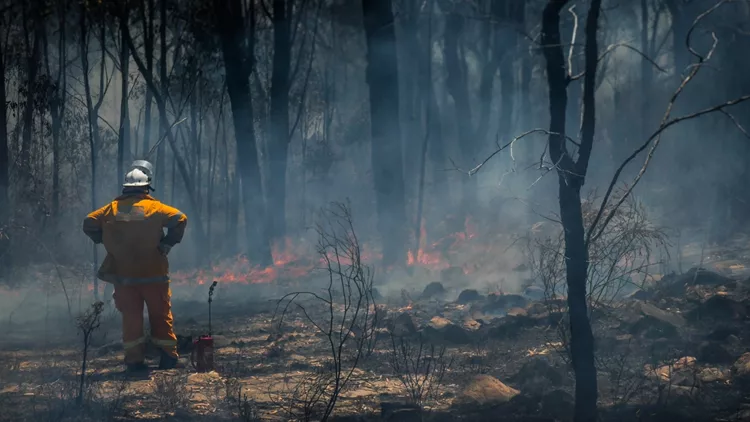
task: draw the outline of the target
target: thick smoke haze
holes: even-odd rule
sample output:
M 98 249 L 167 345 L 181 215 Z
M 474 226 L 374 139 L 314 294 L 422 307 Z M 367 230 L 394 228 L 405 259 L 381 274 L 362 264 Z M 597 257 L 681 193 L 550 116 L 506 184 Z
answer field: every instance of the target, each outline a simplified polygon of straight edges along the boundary
M 5 144 L 9 152 L 4 219 L 3 282 L 10 290 L 0 298 L 0 317 L 10 320 L 48 306 L 50 314 L 69 313 L 60 291 L 64 284 L 74 312 L 90 303 L 92 274 L 106 252 L 100 247 L 95 265 L 90 242 L 79 229 L 84 215 L 120 194 L 121 167 L 144 155 L 144 137 L 149 148 L 164 135 L 158 103 L 133 55 L 149 68 L 165 107 L 166 125 L 186 117 L 151 159 L 156 167 L 156 197 L 184 211 L 190 217 L 186 237 L 169 255 L 173 274 L 187 282 L 253 268 L 269 277 L 268 265 L 252 262 L 254 243 L 273 243 L 275 266 L 287 268 L 315 263 L 316 215 L 333 201 L 350 203 L 357 233 L 384 294 L 420 290 L 449 267 L 466 268 L 466 277 L 452 289 L 470 287 L 485 291 L 521 292 L 531 274 L 517 269 L 528 262 L 522 239 L 532 231 L 557 237 L 558 189 L 544 132 L 523 137 L 469 174 L 501 145 L 530 130 L 549 128 L 548 90 L 539 38 L 543 2 L 398 0 L 393 2 L 395 44 L 376 37 L 371 49 L 396 49 L 397 73 L 375 93 L 367 72 L 387 64 L 370 61 L 360 2 L 330 0 L 287 2 L 288 44 L 278 39 L 280 24 L 253 2 L 242 2 L 244 28 L 234 41 L 252 55 L 243 60 L 251 69 L 245 82 L 253 112 L 237 115 L 220 33 L 212 7 L 197 1 L 169 1 L 162 17 L 159 0 L 150 0 L 125 11 L 135 52 L 124 41 L 120 8 L 85 10 L 61 1 L 45 16 L 18 2 L 6 1 L 4 12 L 3 62 L 6 109 Z M 659 1 L 630 2 L 605 0 L 599 33 L 601 57 L 596 85 L 596 133 L 583 197 L 601 198 L 620 164 L 655 131 L 681 78 L 698 58 L 689 52 L 684 36 L 697 16 L 716 2 L 705 0 L 678 6 Z M 723 242 L 745 226 L 748 143 L 748 105 L 677 124 L 665 132 L 633 196 L 645 207 L 651 223 L 680 236 L 671 238 L 671 258 L 660 270 L 675 270 L 680 245 Z M 694 54 L 704 56 L 718 39 L 713 57 L 677 101 L 671 115 L 684 115 L 750 92 L 747 32 L 748 3 L 728 2 L 692 32 Z M 388 186 L 388 196 L 401 188 L 404 200 L 378 204 L 374 174 L 390 165 L 372 158 L 371 96 L 389 96 L 391 88 L 397 94 L 399 131 L 391 119 L 385 139 L 402 151 L 403 186 Z M 573 76 L 583 71 L 583 26 L 589 2 L 574 2 L 562 15 L 563 48 Z M 423 228 L 423 261 L 407 265 L 409 254 L 394 268 L 379 261 L 392 235 L 407 242 L 399 246 L 414 257 L 416 226 Z M 568 87 L 567 137 L 579 139 L 582 78 L 573 78 Z M 258 160 L 248 164 L 239 148 L 248 136 L 235 133 L 242 121 L 252 129 Z M 648 150 L 638 155 L 619 177 L 618 186 L 629 185 L 645 161 Z M 285 136 L 288 140 L 282 189 L 272 160 Z M 243 168 L 260 174 L 262 195 L 248 198 Z M 280 219 L 286 228 L 271 239 L 259 239 L 255 227 L 278 230 Z M 52 289 L 53 307 L 44 296 L 29 293 L 26 288 Z M 383 231 L 378 219 L 398 220 L 399 230 Z M 98 133 L 94 143 L 95 201 L 92 205 L 92 132 Z M 285 74 L 275 75 L 282 63 L 280 46 L 289 58 Z M 259 203 L 266 216 L 242 212 Z M 186 285 L 178 295 L 203 297 Z M 80 13 L 87 13 L 85 34 L 79 27 Z M 422 224 L 416 222 L 421 194 Z M 89 112 L 95 122 L 89 132 Z

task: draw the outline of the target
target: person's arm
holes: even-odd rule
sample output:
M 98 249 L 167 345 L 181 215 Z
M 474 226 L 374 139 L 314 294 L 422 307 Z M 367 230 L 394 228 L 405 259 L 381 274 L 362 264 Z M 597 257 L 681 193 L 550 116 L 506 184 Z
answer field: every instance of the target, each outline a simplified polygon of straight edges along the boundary
M 94 211 L 87 215 L 83 222 L 83 232 L 96 244 L 102 243 L 102 220 L 109 205 L 106 206 Z
M 163 221 L 162 226 L 167 228 L 167 234 L 162 239 L 159 246 L 160 249 L 165 255 L 168 254 L 172 247 L 181 242 L 187 225 L 187 216 L 178 209 L 162 204 L 161 213 L 163 217 Z

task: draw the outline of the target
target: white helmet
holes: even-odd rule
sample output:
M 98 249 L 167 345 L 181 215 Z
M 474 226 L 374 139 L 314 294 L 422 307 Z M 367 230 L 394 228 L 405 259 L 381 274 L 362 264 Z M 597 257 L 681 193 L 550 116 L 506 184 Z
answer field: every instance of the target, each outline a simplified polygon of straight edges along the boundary
M 145 172 L 138 168 L 135 168 L 126 174 L 124 180 L 123 187 L 145 187 L 150 185 L 151 179 Z

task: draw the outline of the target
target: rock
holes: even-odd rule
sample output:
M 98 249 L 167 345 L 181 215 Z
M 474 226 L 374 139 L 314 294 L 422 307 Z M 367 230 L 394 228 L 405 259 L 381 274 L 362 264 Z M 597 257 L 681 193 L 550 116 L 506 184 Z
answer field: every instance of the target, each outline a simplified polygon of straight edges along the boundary
M 488 313 L 504 313 L 511 308 L 525 308 L 528 303 L 527 299 L 520 295 L 512 294 L 490 294 L 487 298 L 486 302 L 482 307 L 482 311 Z
M 519 335 L 524 329 L 536 326 L 539 323 L 537 319 L 525 316 L 506 316 L 498 321 L 497 323 L 493 323 L 487 330 L 487 336 L 496 339 L 505 339 L 514 337 Z
M 452 324 L 453 323 L 449 320 L 445 318 L 439 316 L 435 316 L 430 320 L 429 325 L 433 328 L 437 329 L 441 329 L 447 326 Z
M 745 352 L 740 358 L 736 360 L 732 367 L 732 371 L 734 376 L 741 379 L 750 380 L 750 352 Z
M 655 306 L 644 302 L 640 301 L 636 303 L 635 308 L 641 315 L 646 316 L 665 322 L 678 328 L 685 326 L 686 322 L 684 318 L 680 315 L 660 309 Z
M 685 279 L 687 279 L 688 283 L 692 285 L 723 285 L 735 282 L 735 280 L 715 272 L 701 268 L 697 268 L 693 267 L 689 271 L 683 275 Z
M 720 327 L 715 329 L 709 334 L 706 337 L 707 340 L 720 342 L 729 341 L 729 336 L 735 336 L 735 337 L 739 334 L 739 330 L 735 328 L 729 327 Z
M 509 401 L 520 393 L 519 391 L 506 385 L 496 378 L 488 375 L 478 375 L 473 377 L 468 386 L 462 390 L 456 399 L 455 404 L 462 405 L 492 405 L 504 403 Z
M 456 301 L 457 303 L 461 304 L 465 304 L 476 301 L 479 301 L 483 299 L 483 297 L 477 290 L 473 289 L 466 289 L 461 291 Z
M 657 380 L 662 383 L 669 385 L 673 388 L 677 386 L 692 387 L 696 385 L 697 373 L 695 368 L 697 359 L 694 357 L 687 356 L 676 360 L 670 364 L 661 366 L 655 369 L 649 365 L 645 365 L 645 372 L 647 377 L 653 380 Z
M 562 371 L 552 366 L 548 359 L 543 356 L 536 356 L 523 364 L 521 368 L 511 379 L 511 381 L 525 391 L 532 391 L 539 392 L 563 386 L 567 380 Z
M 648 292 L 640 289 L 636 289 L 635 291 L 631 293 L 626 296 L 627 299 L 643 301 L 645 300 L 649 300 L 654 296 L 653 292 Z
M 684 318 L 680 315 L 660 309 L 653 305 L 639 301 L 635 301 L 630 309 L 636 313 L 636 319 L 631 325 L 627 331 L 631 334 L 653 339 L 658 338 L 675 338 L 679 337 L 679 330 L 684 327 L 686 323 Z
M 468 319 L 463 322 L 462 327 L 467 330 L 470 331 L 476 331 L 480 329 L 481 328 L 483 324 L 479 321 L 471 319 Z
M 711 367 L 707 367 L 709 368 L 704 368 L 699 372 L 698 377 L 699 380 L 704 383 L 708 383 L 720 381 L 720 382 L 727 381 L 730 377 L 730 372 L 722 369 Z
M 381 402 L 381 419 L 385 421 L 397 422 L 422 422 L 422 410 L 419 405 L 407 403 L 389 402 Z
M 731 298 L 724 295 L 714 295 L 688 313 L 688 319 L 692 322 L 697 322 L 705 320 L 725 321 L 736 320 L 744 320 L 747 316 L 747 308 L 741 303 L 736 301 Z
M 424 289 L 421 296 L 422 299 L 441 298 L 445 296 L 446 292 L 444 287 L 442 283 L 438 282 L 432 282 L 427 285 Z
M 389 329 L 393 335 L 398 337 L 403 336 L 409 336 L 413 335 L 417 333 L 417 329 L 413 319 L 409 314 L 405 313 L 400 313 L 389 325 Z
M 679 338 L 679 332 L 677 327 L 664 321 L 648 316 L 643 316 L 630 326 L 628 331 L 632 335 L 644 336 L 644 338 L 652 339 L 665 338 L 670 339 Z
M 674 274 L 670 274 L 662 278 L 660 292 L 662 295 L 673 296 L 679 296 L 685 292 L 687 287 L 699 285 L 704 286 L 715 286 L 734 283 L 733 279 L 703 268 L 692 268 L 685 273 L 678 275 Z
M 527 316 L 528 314 L 526 310 L 522 308 L 516 308 L 518 307 L 514 308 L 511 308 L 506 311 L 506 315 L 515 317 L 516 316 Z
M 698 358 L 700 362 L 711 364 L 731 364 L 734 360 L 734 356 L 720 344 L 716 342 L 707 342 L 700 347 Z
M 471 343 L 471 338 L 468 332 L 463 328 L 444 318 L 436 316 L 432 318 L 428 325 L 423 329 L 423 333 L 432 341 L 449 343 L 451 344 L 462 345 Z

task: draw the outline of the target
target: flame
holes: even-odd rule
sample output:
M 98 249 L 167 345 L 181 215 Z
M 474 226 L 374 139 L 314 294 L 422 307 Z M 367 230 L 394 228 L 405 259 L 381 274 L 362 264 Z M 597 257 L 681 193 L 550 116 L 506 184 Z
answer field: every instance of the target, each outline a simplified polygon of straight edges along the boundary
M 252 264 L 246 256 L 237 256 L 215 263 L 209 268 L 187 271 L 171 272 L 172 283 L 190 285 L 204 285 L 215 280 L 223 284 L 228 283 L 253 284 L 280 282 L 294 283 L 309 276 L 317 269 L 326 267 L 326 259 L 320 257 L 308 242 L 287 238 L 273 244 L 271 253 L 273 264 L 265 267 Z M 466 218 L 464 222 L 464 230 L 439 237 L 431 237 L 427 230 L 425 219 L 421 221 L 420 228 L 421 234 L 418 250 L 407 250 L 405 260 L 407 266 L 413 268 L 421 268 L 431 271 L 438 271 L 454 266 L 462 266 L 464 273 L 468 274 L 476 271 L 476 266 L 464 262 L 456 263 L 460 252 L 470 249 L 482 250 L 487 253 L 486 246 L 477 241 L 480 237 L 476 226 L 471 218 Z M 364 264 L 373 265 L 382 259 L 381 251 L 364 242 L 359 252 L 359 260 Z M 58 276 L 55 272 L 37 274 L 36 280 L 44 280 L 45 285 L 54 286 L 58 284 Z M 87 282 L 80 287 L 93 293 L 93 283 Z M 351 264 L 347 257 L 341 256 L 338 261 L 343 265 Z M 12 294 L 13 289 L 0 289 L 1 294 Z M 327 258 L 336 264 L 335 254 L 329 253 Z M 100 293 L 105 283 L 100 282 Z
M 296 242 L 289 237 L 280 242 L 276 242 L 272 247 L 273 264 L 267 267 L 261 267 L 250 263 L 247 257 L 239 256 L 221 261 L 210 268 L 189 272 L 172 273 L 172 282 L 202 285 L 216 280 L 222 283 L 233 283 L 254 284 L 284 281 L 290 282 L 308 276 L 316 269 L 327 266 L 326 258 L 318 257 L 309 246 Z M 456 233 L 452 233 L 431 242 L 426 229 L 426 221 L 422 220 L 420 226 L 421 233 L 418 251 L 407 250 L 406 265 L 410 267 L 420 267 L 434 272 L 451 267 L 451 255 L 479 237 L 477 229 L 471 218 L 467 217 L 464 222 L 464 230 Z M 382 254 L 364 243 L 359 252 L 359 260 L 364 264 L 371 264 L 377 262 L 382 258 Z M 337 260 L 343 265 L 350 265 L 350 258 L 340 255 Z M 328 253 L 327 259 L 336 264 L 336 254 Z M 474 271 L 469 265 L 463 265 L 464 272 L 468 274 Z

